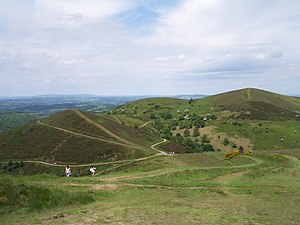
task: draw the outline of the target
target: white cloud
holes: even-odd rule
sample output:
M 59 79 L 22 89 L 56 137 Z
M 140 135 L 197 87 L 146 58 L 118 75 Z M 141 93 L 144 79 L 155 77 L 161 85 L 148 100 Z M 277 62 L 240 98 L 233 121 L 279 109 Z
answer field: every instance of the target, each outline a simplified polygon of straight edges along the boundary
M 300 35 L 299 1 L 293 0 L 264 1 L 258 0 L 210 0 L 156 1 L 102 0 L 0 0 L 0 95 L 8 90 L 13 94 L 14 84 L 19 89 L 37 94 L 42 91 L 53 92 L 74 92 L 102 94 L 126 94 L 126 92 L 143 94 L 164 93 L 205 93 L 244 86 L 251 86 L 258 83 L 268 88 L 267 80 L 274 77 L 278 80 L 284 75 L 286 90 L 291 89 L 288 84 L 300 87 L 300 79 L 295 78 L 300 72 L 300 44 L 298 40 Z M 272 88 L 280 90 L 285 86 L 274 81 Z
M 127 1 L 115 0 L 106 1 L 102 0 L 99 1 L 97 0 L 41 0 L 35 0 L 35 17 L 36 21 L 41 23 L 50 27 L 58 27 L 63 26 L 63 27 L 83 25 L 87 23 L 93 23 L 101 21 L 110 17 L 114 15 L 122 12 L 130 8 L 132 4 Z

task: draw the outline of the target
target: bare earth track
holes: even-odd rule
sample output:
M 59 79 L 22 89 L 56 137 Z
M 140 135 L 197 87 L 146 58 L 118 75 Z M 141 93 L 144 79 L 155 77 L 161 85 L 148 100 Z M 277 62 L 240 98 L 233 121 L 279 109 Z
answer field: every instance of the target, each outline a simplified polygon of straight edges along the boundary
M 146 148 L 138 145 L 129 141 L 128 141 L 113 133 L 104 127 L 90 119 L 78 110 L 73 110 L 76 114 L 89 123 L 95 126 L 99 129 L 100 129 L 112 137 L 119 141 L 113 141 L 101 138 L 88 135 L 76 132 L 70 130 L 47 124 L 44 123 L 40 121 L 36 122 L 40 125 L 49 127 L 63 132 L 70 133 L 70 134 L 82 137 L 100 141 L 114 144 L 136 149 L 143 150 L 148 149 Z M 155 148 L 155 146 L 157 146 L 167 141 L 165 139 L 162 141 L 154 144 L 150 147 L 151 149 L 160 152 L 156 154 L 151 156 L 139 158 L 134 160 L 124 160 L 109 162 L 101 163 L 97 163 L 81 164 L 71 165 L 74 167 L 78 167 L 94 165 L 105 165 L 119 163 L 124 163 L 128 162 L 131 163 L 145 160 L 161 155 L 167 155 L 166 153 Z M 41 161 L 28 160 L 24 162 L 26 162 L 43 164 L 44 165 L 61 167 L 65 165 L 61 164 L 57 164 L 49 163 Z

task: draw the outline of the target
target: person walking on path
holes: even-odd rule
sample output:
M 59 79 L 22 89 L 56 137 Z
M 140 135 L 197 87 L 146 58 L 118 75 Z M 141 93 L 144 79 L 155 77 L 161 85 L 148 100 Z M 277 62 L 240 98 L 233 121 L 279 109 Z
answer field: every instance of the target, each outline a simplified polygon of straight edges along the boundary
M 71 169 L 68 164 L 67 166 L 66 164 L 65 171 L 66 177 L 69 177 L 71 174 Z
M 93 166 L 91 166 L 89 170 L 92 176 L 94 176 L 96 171 L 96 168 Z

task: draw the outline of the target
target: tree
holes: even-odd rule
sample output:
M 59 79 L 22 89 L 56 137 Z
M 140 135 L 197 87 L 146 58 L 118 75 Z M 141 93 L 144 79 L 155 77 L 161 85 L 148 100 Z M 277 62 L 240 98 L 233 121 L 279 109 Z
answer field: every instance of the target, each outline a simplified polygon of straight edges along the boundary
M 230 143 L 229 142 L 228 138 L 224 138 L 223 142 L 224 146 L 226 146 Z
M 195 148 L 194 147 L 194 142 L 189 138 L 187 138 L 186 145 L 188 147 L 191 149 Z
M 214 149 L 212 145 L 210 144 L 205 144 L 202 149 L 204 149 L 202 150 L 206 152 L 213 151 L 214 151 Z
M 195 128 L 193 132 L 193 136 L 196 137 L 200 136 L 199 129 L 197 128 Z
M 177 120 L 173 120 L 171 123 L 171 126 L 178 126 L 178 124 L 179 124 Z
M 181 135 L 177 136 L 176 134 L 176 137 L 175 142 L 181 144 L 183 144 L 184 139 Z
M 150 115 L 150 119 L 156 119 L 155 113 L 151 113 Z
M 186 128 L 191 129 L 193 125 L 191 123 L 187 123 L 186 126 Z
M 15 169 L 20 167 L 18 166 L 20 166 L 18 161 L 16 161 L 15 163 L 14 161 L 12 168 Z
M 160 130 L 164 127 L 163 126 L 161 122 L 161 119 L 159 118 L 157 118 L 154 123 L 154 127 L 158 130 Z
M 179 129 L 184 129 L 185 127 L 185 125 L 181 124 L 179 125 Z
M 5 171 L 7 168 L 8 167 L 6 163 L 2 163 L 1 167 L 1 171 Z
M 178 118 L 179 121 L 184 120 L 184 116 L 183 115 L 179 115 Z
M 189 129 L 185 129 L 184 132 L 184 137 L 189 137 L 190 136 L 190 132 Z
M 210 143 L 210 141 L 207 135 L 205 133 L 201 138 L 201 142 L 204 143 Z
M 9 167 L 13 165 L 13 161 L 11 160 L 9 160 L 8 164 L 8 168 Z
M 172 119 L 172 114 L 168 111 L 169 112 L 165 112 L 161 114 L 162 118 L 167 119 Z

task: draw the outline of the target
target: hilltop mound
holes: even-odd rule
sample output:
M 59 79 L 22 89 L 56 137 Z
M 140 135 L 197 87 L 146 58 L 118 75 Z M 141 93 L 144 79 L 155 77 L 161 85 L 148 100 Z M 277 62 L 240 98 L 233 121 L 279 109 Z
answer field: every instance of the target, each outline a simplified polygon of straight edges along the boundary
M 59 112 L 36 123 L 18 128 L 5 133 L 0 134 L 0 160 L 19 159 L 26 160 L 30 159 L 39 160 L 55 163 L 84 163 L 100 161 L 111 161 L 127 159 L 138 158 L 150 155 L 155 153 L 149 147 L 153 141 L 158 139 L 155 132 L 152 133 L 146 130 L 127 126 L 106 118 L 74 110 L 66 110 L 68 111 Z M 128 135 L 126 136 L 116 132 L 117 129 L 124 130 Z M 144 145 L 139 145 L 139 143 L 144 143 Z
M 246 88 L 248 89 L 243 89 L 220 94 L 208 97 L 205 100 L 212 106 L 220 109 L 218 110 L 227 110 L 237 112 L 239 113 L 238 118 L 251 119 L 274 120 L 281 120 L 290 119 L 299 120 L 300 106 L 300 98 L 286 96 L 262 90 L 250 88 Z
M 270 120 L 300 120 L 300 98 L 287 96 L 282 95 L 262 90 L 251 88 L 232 91 L 194 100 L 194 99 L 187 100 L 171 98 L 154 98 L 144 99 L 128 103 L 117 108 L 113 111 L 118 114 L 125 114 L 131 117 L 135 117 L 145 120 L 154 119 L 158 116 L 164 118 L 177 117 L 178 113 L 189 114 L 199 114 L 203 115 L 210 114 L 216 114 L 220 116 L 222 111 L 227 111 L 232 112 L 226 115 L 233 118 L 247 119 Z
M 239 147 L 240 145 L 246 148 L 261 149 L 269 149 L 292 148 L 299 146 L 298 139 L 300 115 L 300 98 L 287 96 L 282 95 L 262 90 L 249 88 L 219 94 L 199 99 L 194 99 L 186 100 L 171 98 L 152 98 L 135 101 L 122 105 L 111 112 L 122 121 L 129 121 L 138 122 L 138 120 L 147 121 L 167 139 L 183 146 L 192 152 L 198 152 L 212 150 L 211 145 L 213 145 L 214 149 L 224 151 Z M 175 145 L 167 143 L 165 147 L 168 151 L 174 151 Z M 208 127 L 205 132 L 204 127 Z

